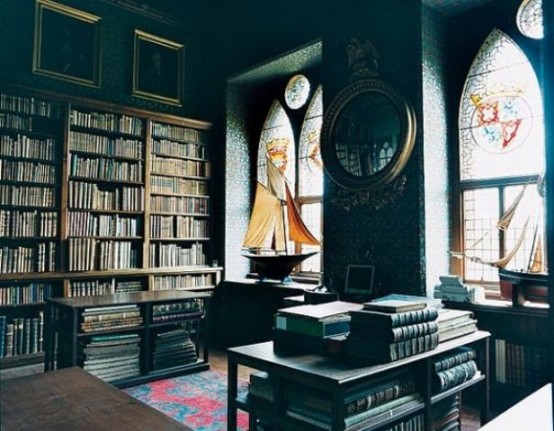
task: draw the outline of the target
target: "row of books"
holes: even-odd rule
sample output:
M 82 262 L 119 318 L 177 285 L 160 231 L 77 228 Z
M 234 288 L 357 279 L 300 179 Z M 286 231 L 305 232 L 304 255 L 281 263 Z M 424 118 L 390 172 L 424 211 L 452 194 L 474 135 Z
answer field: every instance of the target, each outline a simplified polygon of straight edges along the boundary
M 139 280 L 133 280 L 127 281 L 114 279 L 104 280 L 97 280 L 85 280 L 71 281 L 68 290 L 68 297 L 74 297 L 91 296 L 121 293 L 143 291 L 143 283 Z
M 103 112 L 85 112 L 73 109 L 70 116 L 70 125 L 75 126 L 98 129 L 113 132 L 125 133 L 138 136 L 142 136 L 144 120 L 123 114 L 118 114 Z
M 0 136 L 0 156 L 4 156 L 16 158 L 25 158 L 46 161 L 53 161 L 56 157 L 56 149 L 58 145 L 58 140 L 51 138 L 34 138 L 21 134 L 17 134 L 15 138 L 10 135 L 4 135 Z
M 151 215 L 150 232 L 152 238 L 207 238 L 209 235 L 209 224 L 207 220 L 201 220 L 188 216 L 171 216 Z
M 37 272 L 56 271 L 56 257 L 57 243 L 50 241 L 47 242 L 40 243 L 30 246 L 8 246 L 0 247 L 0 273 L 16 273 Z
M 6 315 L 0 315 L 0 358 L 23 355 L 41 352 L 43 351 L 43 342 L 44 318 L 42 310 L 37 317 L 19 318 L 14 318 L 10 321 Z
M 162 193 L 186 195 L 207 196 L 208 194 L 208 186 L 206 180 L 199 180 L 180 177 L 176 177 L 158 176 L 153 174 L 150 178 L 151 192 L 154 193 Z
M 190 299 L 177 303 L 173 303 L 154 305 L 152 319 L 153 323 L 167 322 L 172 321 L 178 321 L 190 318 L 203 316 L 204 310 L 204 305 L 202 299 L 198 298 L 196 299 Z
M 203 251 L 203 245 L 200 243 L 196 243 L 192 244 L 188 247 L 183 247 L 176 244 L 154 244 L 150 244 L 150 267 L 167 267 L 190 266 L 199 266 L 206 265 L 207 262 L 206 257 Z
M 72 131 L 70 132 L 69 147 L 70 151 L 78 151 L 99 154 L 107 156 L 113 156 L 140 159 L 144 159 L 144 142 L 136 139 L 128 139 L 119 137 L 115 138 L 105 136 Z
M 30 115 L 53 118 L 60 118 L 61 108 L 60 103 L 56 102 L 42 100 L 34 97 L 22 97 L 4 93 L 0 93 L 0 110 L 11 111 Z
M 140 344 L 141 340 L 139 334 L 116 334 L 112 335 L 105 335 L 93 336 L 88 340 L 79 342 L 78 349 L 78 361 L 84 370 L 89 372 L 97 377 L 109 382 L 115 381 L 137 376 L 141 374 L 140 363 Z
M 125 186 L 111 187 L 107 189 L 101 189 L 98 184 L 78 181 L 70 180 L 68 184 L 68 203 L 70 208 L 109 211 L 134 211 L 138 212 L 144 210 L 144 187 L 135 187 Z
M 0 205 L 21 206 L 29 206 L 47 208 L 53 208 L 56 202 L 54 189 L 52 187 L 36 186 L 12 185 L 2 184 L 0 187 Z
M 184 328 L 178 328 L 172 330 L 159 333 L 155 337 L 152 361 L 153 369 L 157 370 L 189 364 L 197 361 L 197 353 L 196 346 L 190 338 L 188 331 Z
M 78 271 L 116 269 L 129 269 L 138 267 L 138 246 L 129 241 L 100 240 L 93 238 L 68 238 L 68 269 L 71 271 Z
M 0 286 L 0 306 L 10 305 L 35 304 L 45 302 L 46 299 L 51 297 L 53 289 L 52 283 L 37 281 L 30 282 L 25 282 L 22 284 L 13 284 Z
M 209 166 L 209 162 L 203 161 L 180 159 L 161 157 L 159 155 L 153 154 L 151 162 L 151 169 L 152 173 L 167 175 L 185 176 L 206 177 L 209 175 L 210 171 Z
M 119 181 L 142 182 L 144 173 L 143 162 L 133 162 L 117 160 L 103 157 L 93 157 L 83 156 L 79 154 L 71 154 L 70 163 L 70 168 L 69 175 L 76 177 L 100 179 L 107 181 Z
M 152 132 L 153 136 L 162 138 L 177 139 L 177 140 L 194 142 L 196 143 L 205 141 L 206 136 L 206 132 L 201 131 L 194 129 L 167 124 L 152 122 Z
M 101 330 L 126 328 L 140 326 L 143 322 L 139 306 L 132 304 L 127 305 L 120 305 L 104 307 L 96 307 L 84 309 L 81 315 L 81 330 L 84 332 L 92 332 Z
M 198 197 L 187 197 L 165 196 L 151 196 L 151 212 L 167 212 L 185 214 L 209 215 L 209 201 L 207 197 L 200 198 Z M 161 191 L 152 190 L 153 193 Z
M 0 159 L 0 181 L 13 181 L 28 182 L 44 184 L 55 184 L 57 178 L 56 171 L 56 167 L 50 163 L 43 163 L 35 161 L 15 160 Z
M 68 235 L 82 237 L 90 236 L 111 237 L 137 237 L 141 234 L 142 226 L 142 220 L 137 217 L 122 216 L 118 214 L 99 215 L 86 212 L 76 212 L 70 211 L 68 214 L 67 223 Z
M 209 273 L 207 274 L 181 274 L 165 276 L 154 276 L 152 290 L 186 290 L 187 288 L 215 286 L 214 274 Z
M 516 343 L 503 339 L 494 339 L 494 364 L 491 364 L 493 368 L 496 382 L 507 384 L 519 387 L 533 387 L 538 388 L 548 382 L 549 378 L 548 369 L 549 369 L 548 350 L 547 346 L 527 345 Z
M 152 143 L 152 151 L 153 153 L 167 156 L 196 158 L 197 159 L 207 159 L 207 147 L 204 145 L 200 145 L 196 143 L 188 142 L 179 142 L 163 139 L 155 139 Z
M 378 423 L 385 418 L 400 414 L 421 405 L 423 401 L 421 396 L 416 390 L 415 377 L 411 371 L 404 369 L 387 373 L 377 378 L 370 383 L 359 385 L 347 391 L 343 399 L 344 425 L 350 427 L 364 422 L 364 427 L 369 427 L 373 423 Z M 323 393 L 316 391 L 312 388 L 300 386 L 288 388 L 285 394 L 286 410 L 286 415 L 313 425 L 330 430 L 332 425 L 332 401 Z M 263 372 L 255 372 L 250 375 L 248 394 L 254 403 L 257 399 L 273 402 L 274 384 L 270 374 Z
M 477 354 L 474 348 L 463 346 L 442 355 L 434 359 L 432 379 L 433 389 L 436 394 L 459 385 L 472 379 L 480 373 L 476 362 Z
M 24 237 L 40 237 L 42 238 L 55 237 L 58 231 L 58 216 L 56 212 L 50 211 L 41 211 L 33 210 L 29 211 L 11 210 L 0 209 L 0 237 L 9 237 L 13 238 Z

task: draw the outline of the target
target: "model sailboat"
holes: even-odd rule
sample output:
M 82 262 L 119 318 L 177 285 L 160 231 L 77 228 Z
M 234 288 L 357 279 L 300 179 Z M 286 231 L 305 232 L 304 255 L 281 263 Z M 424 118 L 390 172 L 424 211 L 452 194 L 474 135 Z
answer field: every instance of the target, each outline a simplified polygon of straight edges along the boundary
M 498 268 L 501 293 L 502 297 L 516 301 L 520 304 L 526 300 L 541 302 L 547 302 L 548 273 L 544 249 L 542 218 L 542 208 L 529 211 L 520 234 L 511 250 L 507 252 L 503 258 L 495 260 L 488 260 L 472 254 L 472 250 L 485 238 L 483 237 L 475 243 L 464 252 L 450 252 L 453 257 L 467 259 L 474 262 Z M 522 206 L 522 202 L 527 186 L 524 186 L 512 204 L 505 212 L 497 223 L 497 228 L 503 231 L 507 230 L 518 209 Z M 511 264 L 517 253 L 521 252 L 523 244 L 527 241 L 527 237 L 531 239 L 530 255 L 526 258 L 527 262 L 525 267 L 517 269 L 512 268 Z M 544 181 L 541 177 L 537 188 L 540 196 L 544 197 Z
M 319 246 L 320 242 L 310 232 L 302 220 L 284 176 L 269 159 L 267 163 L 268 181 L 268 188 L 258 181 L 256 187 L 255 198 L 249 225 L 242 247 L 251 251 L 242 254 L 255 263 L 261 279 L 274 279 L 282 281 L 288 277 L 294 268 L 306 259 L 318 253 L 318 251 L 302 253 L 290 253 L 288 249 L 289 241 L 315 246 Z

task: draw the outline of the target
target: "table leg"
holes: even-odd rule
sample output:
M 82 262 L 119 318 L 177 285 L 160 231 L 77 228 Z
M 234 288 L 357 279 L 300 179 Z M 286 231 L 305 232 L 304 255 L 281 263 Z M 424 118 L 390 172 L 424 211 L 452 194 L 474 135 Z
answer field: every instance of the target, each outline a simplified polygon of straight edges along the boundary
M 237 389 L 238 367 L 237 363 L 233 360 L 229 358 L 228 361 L 228 391 L 227 414 L 227 431 L 236 431 L 237 427 L 237 409 L 235 404 L 237 396 Z

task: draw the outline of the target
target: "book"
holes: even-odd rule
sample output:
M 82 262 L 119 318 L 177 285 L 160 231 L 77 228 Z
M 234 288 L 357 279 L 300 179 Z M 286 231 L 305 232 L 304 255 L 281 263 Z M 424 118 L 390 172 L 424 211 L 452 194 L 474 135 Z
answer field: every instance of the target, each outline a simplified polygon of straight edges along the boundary
M 350 331 L 350 318 L 348 314 L 341 314 L 322 319 L 305 319 L 305 318 L 292 315 L 282 315 L 278 313 L 274 315 L 274 324 L 276 329 L 301 333 L 318 337 L 325 337 L 347 333 Z
M 370 339 L 376 339 L 384 341 L 395 342 L 403 341 L 412 338 L 438 332 L 438 323 L 435 321 L 418 323 L 391 328 L 377 327 L 375 326 L 362 324 L 350 325 L 350 331 L 360 337 L 364 337 Z
M 463 383 L 471 379 L 477 374 L 478 370 L 477 364 L 473 359 L 460 364 L 440 372 L 434 374 L 433 381 L 433 385 L 435 392 L 440 392 Z
M 459 324 L 441 328 L 439 324 L 439 329 L 438 333 L 440 342 L 448 341 L 448 340 L 472 333 L 478 330 L 477 321 L 472 319 L 472 320 Z
M 457 324 L 461 322 L 466 322 L 473 319 L 474 315 L 472 311 L 465 310 L 449 309 L 445 308 L 439 311 L 437 319 L 439 326 L 448 326 Z
M 363 306 L 362 304 L 339 301 L 335 301 L 331 302 L 318 304 L 308 304 L 278 309 L 277 311 L 280 315 L 287 316 L 291 315 L 301 317 L 307 319 L 313 319 L 318 320 L 328 318 L 334 316 L 347 314 L 354 310 L 361 310 Z
M 426 308 L 427 304 L 424 302 L 420 302 L 401 300 L 389 299 L 391 300 L 386 300 L 371 302 L 363 302 L 363 310 L 371 310 L 378 311 L 386 313 L 398 313 L 410 311 L 415 310 L 420 310 Z
M 386 313 L 368 310 L 354 310 L 350 311 L 351 325 L 362 324 L 370 325 L 378 327 L 393 328 L 411 324 L 426 322 L 437 319 L 439 309 L 427 307 L 420 310 L 416 310 L 400 313 Z
M 364 358 L 376 362 L 391 362 L 425 352 L 433 349 L 437 347 L 439 342 L 439 337 L 438 332 L 394 343 L 388 343 L 384 341 L 372 340 L 368 340 L 363 337 L 357 337 L 354 333 L 350 333 L 347 339 L 347 353 L 352 356 Z
M 436 373 L 451 368 L 460 364 L 476 358 L 477 357 L 477 353 L 475 349 L 471 347 L 466 346 L 462 346 L 449 353 L 442 355 L 435 359 L 433 364 Z

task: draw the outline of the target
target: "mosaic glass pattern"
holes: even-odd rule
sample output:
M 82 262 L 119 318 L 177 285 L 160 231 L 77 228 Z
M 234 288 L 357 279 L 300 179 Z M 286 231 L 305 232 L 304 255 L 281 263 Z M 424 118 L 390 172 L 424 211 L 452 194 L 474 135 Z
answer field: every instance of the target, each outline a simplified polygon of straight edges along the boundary
M 538 174 L 543 170 L 544 158 L 544 133 L 542 101 L 539 84 L 531 65 L 522 51 L 507 35 L 495 29 L 484 42 L 469 71 L 461 99 L 459 116 L 460 150 L 460 177 L 462 181 L 524 175 Z
M 303 75 L 298 74 L 292 77 L 289 81 L 285 89 L 285 100 L 288 107 L 292 109 L 298 109 L 304 106 L 308 99 L 310 92 L 310 83 L 308 79 Z
M 267 186 L 267 163 L 268 159 L 275 165 L 291 184 L 295 185 L 296 179 L 296 171 L 295 167 L 296 159 L 296 149 L 293 132 L 290 120 L 282 105 L 278 101 L 274 101 L 271 107 L 263 127 L 260 140 L 258 154 L 258 181 Z M 291 193 L 295 189 L 291 187 Z
M 302 127 L 299 146 L 299 196 L 321 196 L 323 193 L 323 165 L 320 148 L 320 137 L 323 118 L 323 107 L 322 88 L 320 85 L 316 90 L 308 107 Z
M 533 39 L 542 39 L 544 36 L 543 19 L 542 0 L 524 0 L 519 7 L 516 17 L 516 23 L 519 30 L 523 35 Z
M 301 205 L 301 215 L 302 219 L 310 231 L 310 232 L 317 233 L 322 232 L 322 220 L 321 216 L 322 212 L 322 206 L 320 202 Z M 321 267 L 322 257 L 321 252 L 304 261 L 301 265 L 301 270 L 305 272 L 321 272 Z M 302 252 L 320 251 L 322 249 L 318 246 L 313 246 L 302 244 L 301 249 Z M 319 237 L 318 239 L 323 243 L 323 238 Z

